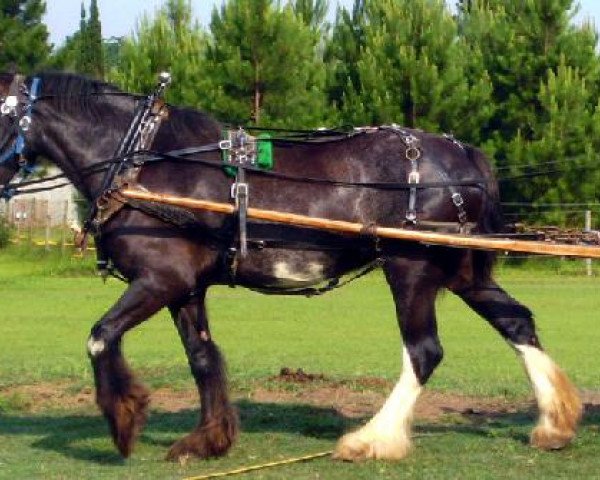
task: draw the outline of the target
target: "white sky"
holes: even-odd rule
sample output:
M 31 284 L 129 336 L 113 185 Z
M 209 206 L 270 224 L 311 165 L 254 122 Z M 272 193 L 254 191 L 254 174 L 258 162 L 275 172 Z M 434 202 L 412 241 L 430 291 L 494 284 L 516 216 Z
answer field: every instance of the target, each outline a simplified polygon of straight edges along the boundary
M 98 0 L 102 26 L 103 36 L 107 38 L 114 36 L 123 36 L 131 33 L 138 20 L 144 12 L 153 13 L 165 0 Z M 60 45 L 66 37 L 77 31 L 79 27 L 81 0 L 46 0 L 47 6 L 47 13 L 45 18 L 50 34 L 50 41 L 56 45 Z M 215 5 L 221 5 L 222 0 L 192 0 L 193 11 L 202 24 L 207 25 L 209 21 L 212 10 Z M 581 12 L 578 18 L 588 17 L 594 19 L 596 25 L 600 25 L 600 0 L 580 0 Z M 353 5 L 353 0 L 330 0 L 330 4 L 334 7 L 338 4 L 349 6 Z M 89 7 L 90 0 L 83 0 L 87 11 Z M 448 0 L 452 4 L 456 4 L 455 0 Z

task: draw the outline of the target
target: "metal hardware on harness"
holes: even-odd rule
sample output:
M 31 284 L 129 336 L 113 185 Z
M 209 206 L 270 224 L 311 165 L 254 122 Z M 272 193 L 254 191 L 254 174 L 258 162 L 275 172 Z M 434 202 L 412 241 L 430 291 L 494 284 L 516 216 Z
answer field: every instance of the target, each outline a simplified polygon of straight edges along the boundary
M 468 218 L 467 213 L 465 209 L 465 203 L 464 199 L 462 195 L 456 188 L 452 183 L 452 181 L 447 173 L 443 170 L 439 170 L 437 173 L 441 180 L 447 183 L 451 194 L 451 199 L 457 210 L 457 214 L 459 222 L 460 229 L 460 233 L 466 233 L 467 226 L 466 228 Z
M 442 136 L 460 148 L 464 151 L 465 149 L 464 145 L 459 141 L 455 138 L 453 134 L 445 133 Z
M 171 82 L 170 73 L 164 72 L 159 75 L 157 86 L 154 91 L 139 103 L 136 107 L 133 118 L 127 131 L 116 150 L 113 157 L 122 159 L 118 162 L 111 165 L 105 175 L 99 192 L 94 201 L 89 215 L 84 224 L 84 235 L 91 231 L 97 236 L 101 224 L 122 208 L 122 203 L 115 203 L 113 207 L 106 206 L 106 201 L 110 203 L 111 193 L 124 183 L 131 182 L 135 180 L 140 167 L 131 168 L 134 161 L 131 154 L 136 151 L 146 149 L 151 145 L 166 112 L 162 97 L 166 88 Z M 124 171 L 130 172 L 125 179 Z
M 253 166 L 256 164 L 258 152 L 257 149 L 257 143 L 255 137 L 248 135 L 246 131 L 241 127 L 235 130 L 226 130 L 227 137 L 219 142 L 219 149 L 221 150 L 223 162 L 227 166 L 235 167 L 249 164 Z
M 418 138 L 411 134 L 405 135 L 404 140 L 407 146 L 405 154 L 406 159 L 409 160 L 412 169 L 408 175 L 408 184 L 415 185 L 420 183 L 420 174 L 418 170 L 418 161 L 421 156 L 421 152 L 419 148 L 420 142 Z M 417 219 L 416 206 L 417 188 L 411 186 L 409 190 L 409 197 L 408 208 L 406 214 L 406 220 L 412 224 L 416 223 Z
M 243 168 L 239 166 L 237 174 L 236 181 L 232 186 L 232 192 L 235 203 L 235 211 L 238 221 L 238 229 L 240 254 L 243 259 L 247 256 L 247 213 L 248 209 L 249 187 L 245 180 L 245 172 Z
M 411 170 L 408 174 L 409 194 L 408 207 L 405 216 L 407 222 L 414 225 L 417 221 L 416 203 L 417 195 L 417 186 L 420 182 L 420 175 L 418 169 L 418 161 L 422 155 L 420 139 L 409 131 L 395 124 L 378 127 L 381 130 L 389 130 L 400 136 L 406 147 L 405 153 L 405 157 L 410 163 Z
M 8 95 L 0 107 L 0 112 L 3 116 L 8 115 L 16 116 L 17 112 L 16 113 L 16 108 L 18 105 L 18 97 L 15 95 Z
M 221 140 L 218 144 L 219 149 L 222 150 L 231 150 L 232 146 L 232 141 L 229 139 L 225 139 L 227 140 Z
M 33 166 L 28 164 L 22 157 L 25 147 L 25 134 L 30 128 L 32 121 L 33 106 L 38 97 L 41 86 L 41 81 L 39 77 L 32 78 L 31 88 L 27 89 L 24 84 L 21 84 L 23 77 L 19 75 L 15 75 L 9 91 L 9 96 L 5 99 L 0 108 L 3 116 L 8 115 L 18 118 L 15 128 L 17 135 L 12 146 L 4 154 L 0 155 L 0 164 L 1 164 L 16 158 L 21 172 L 22 179 L 26 178 L 33 170 Z M 19 119 L 18 114 L 19 100 L 16 94 L 19 89 L 28 97 L 23 109 L 24 113 Z M 8 192 L 5 191 L 2 197 L 7 198 Z

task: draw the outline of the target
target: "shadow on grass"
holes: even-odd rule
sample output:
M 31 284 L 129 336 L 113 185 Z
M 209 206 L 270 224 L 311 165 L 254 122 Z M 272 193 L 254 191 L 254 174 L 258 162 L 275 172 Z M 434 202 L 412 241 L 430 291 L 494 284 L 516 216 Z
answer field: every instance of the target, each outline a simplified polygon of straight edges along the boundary
M 71 458 L 106 465 L 122 465 L 124 461 L 108 441 L 103 445 L 90 444 L 102 439 L 108 439 L 108 429 L 101 415 L 34 415 L 0 414 L 0 435 L 42 437 L 31 442 L 31 447 L 58 453 Z M 367 419 L 347 418 L 334 409 L 292 404 L 261 403 L 245 400 L 237 403 L 243 433 L 271 433 L 275 432 L 334 441 L 345 432 L 363 424 Z M 457 411 L 459 421 L 454 423 L 421 423 L 415 428 L 416 438 L 449 434 L 463 434 L 491 438 L 507 438 L 526 444 L 528 440 L 525 430 L 534 425 L 533 411 L 524 410 L 513 413 L 492 413 L 470 414 Z M 192 430 L 197 422 L 197 412 L 193 410 L 184 410 L 177 412 L 153 412 L 139 441 L 145 444 L 167 448 L 178 439 Z M 600 421 L 600 409 L 587 409 L 583 425 L 598 425 Z

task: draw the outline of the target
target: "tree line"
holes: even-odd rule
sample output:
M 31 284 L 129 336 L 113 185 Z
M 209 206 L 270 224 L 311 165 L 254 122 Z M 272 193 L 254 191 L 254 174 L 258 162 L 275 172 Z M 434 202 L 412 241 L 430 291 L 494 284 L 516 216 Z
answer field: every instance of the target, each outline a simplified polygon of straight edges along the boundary
M 451 8 L 442 0 L 355 0 L 352 8 L 339 8 L 331 21 L 329 0 L 228 0 L 213 10 L 208 28 L 194 20 L 190 0 L 166 0 L 159 11 L 143 16 L 129 37 L 103 42 L 97 0 L 91 0 L 88 14 L 82 4 L 80 29 L 53 51 L 48 44 L 47 28 L 42 22 L 43 0 L 0 0 L 0 71 L 15 67 L 27 73 L 43 67 L 70 70 L 106 79 L 129 91 L 146 92 L 155 84 L 157 71 L 170 70 L 175 81 L 168 91 L 169 102 L 200 108 L 229 123 L 292 128 L 396 123 L 413 128 L 450 133 L 461 140 L 481 147 L 491 158 L 501 182 L 502 200 L 523 205 L 512 207 L 516 213 L 544 222 L 580 222 L 579 215 L 564 208 L 545 212 L 544 204 L 586 204 L 596 208 L 600 200 L 600 57 L 597 50 L 598 35 L 592 22 L 575 23 L 573 18 L 578 6 L 576 0 L 460 0 Z

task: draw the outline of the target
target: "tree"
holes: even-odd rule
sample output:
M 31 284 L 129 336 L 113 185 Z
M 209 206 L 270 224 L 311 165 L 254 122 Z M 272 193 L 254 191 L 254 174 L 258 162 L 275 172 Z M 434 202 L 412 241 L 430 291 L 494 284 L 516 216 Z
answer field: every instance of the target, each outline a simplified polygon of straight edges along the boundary
M 549 0 L 542 2 L 531 0 L 473 0 L 467 4 L 463 1 L 459 6 L 459 21 L 462 33 L 467 42 L 481 49 L 483 61 L 493 84 L 493 100 L 497 107 L 486 132 L 488 152 L 492 154 L 501 171 L 511 176 L 533 175 L 527 178 L 503 183 L 503 200 L 508 201 L 530 202 L 534 204 L 567 198 L 581 202 L 594 199 L 588 196 L 591 189 L 583 185 L 596 176 L 591 175 L 581 178 L 581 169 L 589 159 L 593 129 L 592 120 L 598 101 L 598 90 L 597 86 L 600 63 L 596 52 L 597 34 L 590 25 L 577 26 L 572 21 L 574 0 Z M 557 161 L 565 162 L 560 174 L 544 175 L 544 163 Z M 569 170 L 580 172 L 573 175 Z
M 326 106 L 324 65 L 318 47 L 320 39 L 319 33 L 305 23 L 304 11 L 299 17 L 289 3 L 283 6 L 270 0 L 230 0 L 218 10 L 214 9 L 210 26 L 211 38 L 207 50 L 206 67 L 212 86 L 207 93 L 205 105 L 220 117 L 238 123 L 253 122 L 260 125 L 296 127 L 314 127 L 322 125 L 327 116 Z M 307 6 L 309 2 L 300 2 Z
M 172 102 L 198 107 L 206 94 L 204 85 L 207 72 L 203 67 L 204 50 L 207 42 L 205 33 L 193 19 L 190 1 L 183 0 L 169 0 L 153 19 L 145 15 L 138 24 L 135 33 L 130 37 L 121 40 L 116 66 L 109 71 L 109 78 L 127 91 L 147 92 L 156 84 L 158 72 L 169 71 L 175 80 L 167 92 L 167 99 Z
M 338 8 L 332 37 L 325 47 L 325 61 L 328 67 L 327 85 L 328 99 L 331 105 L 338 110 L 343 110 L 347 91 L 360 91 L 360 81 L 357 63 L 365 46 L 365 24 L 366 20 L 365 9 L 365 0 L 355 0 L 351 14 L 346 8 Z
M 322 35 L 326 34 L 329 28 L 329 24 L 325 22 L 329 6 L 328 0 L 294 0 L 292 6 L 296 15 L 303 20 L 305 24 L 309 26 Z
M 82 33 L 83 42 L 82 47 L 84 53 L 83 56 L 84 61 L 79 71 L 101 79 L 104 78 L 104 59 L 102 35 L 101 23 L 99 17 L 99 12 L 97 4 L 97 0 L 91 0 L 90 9 L 90 15 L 88 20 Z
M 81 3 L 80 25 L 79 30 L 67 38 L 64 44 L 53 53 L 48 62 L 52 68 L 72 71 L 100 79 L 104 79 L 105 65 L 105 51 L 115 46 L 102 40 L 101 26 L 97 4 L 97 0 L 91 0 L 89 19 L 86 13 L 85 4 Z
M 598 129 L 599 109 L 589 109 L 591 92 L 578 70 L 561 63 L 555 72 L 549 69 L 546 80 L 540 85 L 538 101 L 540 105 L 534 138 L 527 139 L 519 133 L 509 144 L 511 164 L 507 171 L 516 176 L 525 176 L 524 181 L 516 182 L 518 198 L 521 203 L 530 203 L 534 210 L 521 209 L 519 213 L 532 221 L 538 220 L 547 223 L 581 225 L 581 213 L 559 208 L 543 209 L 544 204 L 594 203 L 600 200 L 600 173 L 597 167 Z
M 482 126 L 486 124 L 493 110 L 489 101 L 491 90 L 488 76 L 481 62 L 481 55 L 476 47 L 468 45 L 459 38 L 456 23 L 442 0 L 364 0 L 355 2 L 353 13 L 339 13 L 332 42 L 338 42 L 330 51 L 340 55 L 337 80 L 343 82 L 343 72 L 349 76 L 341 86 L 342 92 L 340 101 L 343 119 L 352 123 L 367 124 L 398 123 L 427 130 L 451 132 L 464 140 L 479 143 Z M 355 67 L 347 63 L 354 58 Z
M 50 46 L 48 42 L 48 32 L 46 26 L 41 22 L 46 9 L 44 0 L 0 0 L 0 71 L 6 71 L 14 68 L 23 73 L 29 73 L 44 64 L 50 52 Z

